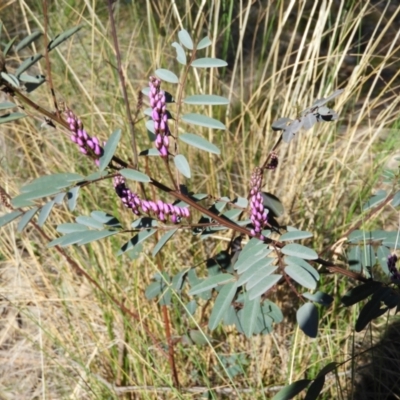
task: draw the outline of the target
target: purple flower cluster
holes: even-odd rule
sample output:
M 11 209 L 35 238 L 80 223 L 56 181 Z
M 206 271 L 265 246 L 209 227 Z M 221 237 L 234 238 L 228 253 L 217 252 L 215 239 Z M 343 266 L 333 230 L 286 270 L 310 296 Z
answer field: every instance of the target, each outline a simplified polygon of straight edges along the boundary
M 168 157 L 168 152 L 170 131 L 168 125 L 168 115 L 166 109 L 166 99 L 165 94 L 160 88 L 161 81 L 155 77 L 151 76 L 149 81 L 150 89 L 149 97 L 150 99 L 150 105 L 152 109 L 152 118 L 154 122 L 154 128 L 156 136 L 155 143 L 156 148 L 158 149 L 162 157 Z
M 136 215 L 140 215 L 141 211 L 144 213 L 151 213 L 156 214 L 157 219 L 164 223 L 169 215 L 172 223 L 176 224 L 180 222 L 182 217 L 187 219 L 190 215 L 189 209 L 186 207 L 181 207 L 158 200 L 157 201 L 145 200 L 140 199 L 138 195 L 134 194 L 126 185 L 123 176 L 117 175 L 114 179 L 114 185 L 116 193 L 121 199 L 125 206 L 131 209 Z
M 261 168 L 257 167 L 253 172 L 251 178 L 250 204 L 251 212 L 251 220 L 254 227 L 251 231 L 252 236 L 259 236 L 263 241 L 264 237 L 261 233 L 267 222 L 268 212 L 269 211 L 264 208 L 262 195 L 261 191 L 262 177 L 262 172 Z
M 84 155 L 90 154 L 94 156 L 96 165 L 99 165 L 99 158 L 104 154 L 104 149 L 100 145 L 99 140 L 95 137 L 90 137 L 83 127 L 82 121 L 78 119 L 76 115 L 68 108 L 66 111 L 67 124 L 68 122 L 71 133 L 72 131 L 71 139 L 74 143 L 78 144 L 80 150 Z
M 391 279 L 393 282 L 400 283 L 400 273 L 397 268 L 396 265 L 398 258 L 396 255 L 397 254 L 392 254 L 388 256 L 387 262 L 388 268 L 392 276 L 391 275 Z

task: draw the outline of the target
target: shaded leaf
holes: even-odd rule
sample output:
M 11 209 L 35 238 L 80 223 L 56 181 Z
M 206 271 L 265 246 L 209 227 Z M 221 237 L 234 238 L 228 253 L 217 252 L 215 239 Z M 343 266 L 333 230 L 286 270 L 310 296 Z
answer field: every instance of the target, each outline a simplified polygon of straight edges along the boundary
M 355 304 L 365 299 L 377 291 L 384 285 L 380 282 L 374 281 L 369 281 L 362 284 L 350 290 L 342 297 L 341 302 L 346 306 L 350 306 Z
M 66 31 L 58 35 L 52 40 L 49 42 L 47 48 L 49 52 L 65 41 L 83 27 L 83 25 L 79 25 Z
M 212 339 L 199 330 L 190 330 L 189 335 L 194 344 L 199 345 L 205 345 L 209 343 Z
M 355 328 L 356 332 L 361 332 L 373 319 L 377 318 L 385 313 L 388 309 L 388 307 L 380 308 L 380 304 L 381 300 L 380 297 L 373 296 L 364 306 L 360 312 L 359 316 L 356 322 Z
M 118 252 L 117 254 L 118 256 L 133 248 L 133 247 L 147 239 L 154 234 L 157 230 L 155 229 L 149 229 L 140 232 L 129 240 L 128 242 L 124 244 Z
M 279 391 L 272 399 L 273 400 L 287 400 L 291 399 L 295 396 L 302 391 L 310 384 L 311 380 L 307 379 L 303 379 L 292 383 L 292 384 L 288 385 Z
M 184 29 L 183 29 L 178 32 L 178 37 L 183 46 L 190 50 L 193 50 L 194 46 L 193 45 L 193 41 L 189 33 Z
M 198 105 L 225 105 L 229 104 L 229 100 L 225 97 L 214 95 L 193 95 L 185 98 L 183 101 L 185 104 Z
M 233 279 L 233 275 L 225 273 L 215 275 L 205 279 L 190 289 L 188 294 L 191 295 L 196 295 L 203 292 L 208 290 L 213 289 L 219 285 L 225 284 Z
M 125 168 L 120 170 L 119 169 L 119 173 L 126 178 L 132 180 L 140 182 L 150 182 L 151 180 L 147 175 L 143 173 L 136 170 L 131 169 L 127 168 Z
M 13 121 L 26 117 L 28 115 L 18 112 L 14 112 L 16 113 L 8 113 L 4 115 L 0 115 L 0 124 L 1 124 Z
M 220 154 L 220 149 L 205 139 L 197 135 L 189 133 L 186 133 L 179 136 L 179 139 L 184 142 L 192 146 L 209 152 L 215 154 Z
M 132 228 L 136 229 L 149 228 L 153 228 L 158 226 L 158 222 L 156 219 L 149 217 L 143 217 L 136 220 L 131 224 Z
M 177 56 L 176 58 L 179 63 L 185 65 L 187 64 L 186 54 L 184 50 L 180 44 L 176 42 L 174 42 L 173 44 L 172 42 L 172 47 L 176 48 Z
M 304 287 L 308 289 L 313 290 L 316 288 L 317 283 L 314 277 L 307 271 L 301 267 L 293 264 L 291 264 L 286 267 L 285 268 L 285 272 L 293 279 L 298 283 Z
M 91 213 L 91 217 L 96 220 L 109 227 L 121 227 L 121 225 L 117 218 L 109 214 L 102 211 L 92 211 Z
M 175 83 L 173 84 L 179 83 L 179 79 L 175 73 L 166 69 L 158 69 L 155 71 L 155 75 L 162 80 L 171 83 Z
M 308 336 L 312 338 L 316 338 L 318 331 L 318 311 L 316 307 L 313 303 L 306 303 L 300 307 L 297 311 L 296 316 L 297 321 L 301 330 Z
M 15 48 L 16 53 L 29 45 L 43 34 L 41 33 L 43 32 L 37 31 L 33 33 L 26 37 L 22 40 L 20 42 Z
M 228 65 L 227 62 L 221 59 L 205 57 L 206 58 L 201 58 L 194 60 L 191 64 L 192 67 L 199 68 L 207 68 L 220 67 L 224 67 Z
M 18 77 L 29 68 L 32 66 L 42 58 L 44 56 L 41 54 L 37 54 L 33 56 L 32 56 L 27 59 L 19 66 L 15 72 L 16 77 Z
M 208 36 L 207 36 L 200 40 L 200 41 L 196 47 L 197 50 L 200 50 L 205 48 L 211 45 L 212 43 Z
M 272 123 L 272 126 L 271 126 L 274 131 L 278 131 L 286 129 L 289 123 L 293 121 L 292 119 L 284 117 L 282 117 Z
M 235 296 L 237 288 L 236 282 L 232 282 L 224 285 L 220 291 L 215 301 L 213 309 L 210 316 L 208 326 L 210 330 L 214 330 L 218 325 L 229 308 Z
M 144 150 L 139 153 L 139 156 L 160 156 L 160 152 L 157 149 L 153 148 L 152 149 L 148 149 Z
M 107 141 L 107 142 L 104 148 L 104 152 L 102 156 L 101 156 L 99 160 L 100 160 L 99 170 L 102 171 L 106 168 L 112 159 L 113 157 L 121 137 L 121 129 L 116 129 L 111 135 Z
M 350 249 L 350 250 L 348 254 L 348 261 L 350 269 L 351 270 L 357 272 L 361 272 L 362 270 L 361 255 L 361 250 L 359 246 L 355 246 Z
M 38 207 L 33 207 L 33 208 L 26 212 L 25 213 L 20 220 L 18 224 L 17 229 L 18 232 L 22 232 L 22 231 L 29 222 L 31 220 L 38 210 Z
M 286 255 L 298 257 L 304 259 L 313 260 L 318 259 L 318 254 L 313 250 L 305 246 L 298 244 L 289 244 L 287 245 L 286 245 L 281 249 L 282 253 Z
M 284 129 L 282 137 L 284 142 L 289 143 L 295 136 L 295 134 L 299 132 L 303 125 L 303 120 L 302 118 L 292 121 L 290 125 L 285 128 Z
M 193 113 L 187 113 L 189 114 L 184 114 L 182 117 L 182 121 L 187 123 L 205 127 L 215 129 L 226 129 L 225 125 L 219 121 L 215 119 L 199 114 Z
M 373 247 L 370 245 L 366 245 L 362 248 L 361 253 L 362 260 L 361 258 L 361 260 L 364 267 L 372 267 L 375 265 L 376 261 L 375 253 Z
M 42 227 L 47 219 L 55 203 L 55 201 L 53 200 L 51 200 L 42 207 L 38 217 L 37 224 L 38 222 L 39 227 Z
M 304 399 L 305 400 L 317 400 L 323 388 L 325 381 L 325 375 L 322 375 L 314 380 L 312 384 L 308 387 L 307 393 Z
M 262 192 L 263 202 L 264 207 L 266 208 L 276 216 L 278 217 L 283 215 L 284 213 L 284 208 L 282 204 L 278 198 L 270 193 L 264 192 Z
M 306 293 L 302 293 L 302 296 L 309 300 L 316 302 L 326 307 L 330 306 L 333 301 L 333 297 L 328 294 L 318 291 L 317 292 L 312 294 L 307 292 Z
M 162 248 L 168 241 L 178 230 L 178 228 L 174 229 L 172 229 L 166 232 L 160 239 L 157 243 L 152 252 L 152 256 L 154 257 Z
M 176 167 L 185 177 L 189 178 L 191 177 L 191 173 L 189 164 L 187 160 L 182 154 L 179 154 L 174 157 L 174 163 Z

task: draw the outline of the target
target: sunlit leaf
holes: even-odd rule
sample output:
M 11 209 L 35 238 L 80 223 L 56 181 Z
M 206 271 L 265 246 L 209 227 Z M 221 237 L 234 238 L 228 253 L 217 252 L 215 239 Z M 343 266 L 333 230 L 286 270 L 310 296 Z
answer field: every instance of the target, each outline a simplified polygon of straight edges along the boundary
M 200 41 L 196 47 L 197 50 L 200 50 L 205 48 L 211 45 L 212 43 L 208 36 L 207 36 L 200 40 Z
M 148 217 L 143 217 L 136 220 L 131 224 L 132 228 L 136 229 L 149 228 L 153 228 L 158 226 L 158 222 L 156 219 Z
M 15 76 L 12 74 L 4 72 L 0 72 L 0 77 L 11 85 L 17 88 L 21 87 L 20 86 L 19 81 L 16 76 Z
M 74 183 L 83 180 L 83 178 L 81 175 L 73 173 L 56 173 L 58 174 L 46 175 L 42 176 L 23 186 L 20 190 L 21 193 L 26 193 L 39 190 L 42 188 L 48 190 L 49 188 L 62 189 L 69 186 Z
M 252 288 L 249 292 L 249 299 L 251 300 L 265 293 L 266 292 L 276 284 L 282 277 L 281 275 L 275 274 L 271 274 L 273 275 L 269 275 L 264 278 Z
M 15 72 L 15 75 L 18 77 L 29 68 L 32 66 L 42 58 L 44 56 L 41 54 L 37 54 L 33 56 L 32 56 L 27 59 L 19 66 Z
M 57 226 L 57 231 L 61 233 L 66 234 L 76 232 L 88 231 L 88 227 L 79 223 L 64 223 Z
M 28 115 L 18 112 L 14 112 L 16 113 L 8 113 L 4 115 L 0 115 L 0 124 L 1 124 L 13 121 L 26 117 Z
M 182 117 L 182 121 L 187 123 L 214 129 L 221 129 L 225 130 L 226 128 L 224 124 L 217 120 L 200 114 L 192 113 L 188 113 L 190 114 L 184 114 Z
M 309 232 L 305 231 L 291 231 L 293 232 L 288 232 L 282 235 L 281 234 L 280 241 L 282 241 L 297 240 L 307 238 L 309 238 L 313 236 L 313 234 Z
M 140 243 L 146 240 L 151 236 L 158 230 L 154 229 L 148 229 L 138 233 L 138 234 L 131 238 L 128 242 L 124 244 L 118 252 L 117 254 L 118 256 L 130 250 L 135 246 Z
M 197 302 L 194 300 L 193 300 L 186 304 L 186 308 L 187 312 L 193 316 L 195 313 L 197 309 Z
M 318 311 L 316 307 L 313 303 L 305 303 L 297 310 L 296 317 L 298 323 L 301 330 L 308 336 L 312 338 L 316 338 L 318 331 L 318 321 L 319 323 Z
M 224 67 L 228 65 L 227 62 L 221 59 L 205 57 L 206 58 L 201 58 L 194 60 L 191 64 L 192 67 L 201 68 L 203 68 Z
M 66 195 L 67 197 L 67 203 L 69 211 L 74 211 L 76 207 L 78 195 L 79 194 L 80 186 L 75 186 L 68 191 Z
M 292 119 L 284 117 L 282 117 L 272 123 L 272 126 L 271 126 L 274 131 L 278 131 L 283 130 L 287 127 L 289 123 L 293 121 Z
M 247 258 L 244 253 L 244 255 L 240 254 L 237 262 L 235 263 L 234 268 L 238 274 L 242 274 L 255 264 L 258 262 L 265 263 L 267 266 L 271 263 L 270 259 L 265 257 L 273 251 L 266 246 L 263 246 L 252 255 L 251 253 L 247 253 Z
M 317 282 L 320 278 L 318 271 L 303 259 L 297 257 L 291 256 L 285 256 L 285 261 L 287 265 L 294 265 L 299 266 L 306 270 L 309 274 L 311 274 Z
M 391 253 L 389 249 L 387 247 L 383 246 L 379 246 L 377 250 L 377 258 L 380 265 L 383 271 L 387 276 L 388 274 L 389 276 L 390 272 L 388 268 L 388 265 L 387 260 L 388 262 L 388 257 Z
M 291 122 L 291 124 L 285 128 L 284 129 L 282 137 L 284 142 L 289 143 L 295 136 L 295 134 L 299 132 L 303 125 L 303 117 L 300 118 L 295 120 Z
M 93 173 L 88 176 L 84 178 L 84 180 L 89 181 L 93 181 L 98 180 L 108 175 L 107 171 L 98 171 L 94 173 Z
M 100 157 L 100 161 L 99 170 L 102 171 L 106 168 L 112 159 L 113 157 L 121 137 L 121 129 L 116 129 L 111 135 L 108 139 L 106 144 L 104 148 L 104 152 L 102 156 Z
M 114 235 L 118 233 L 118 231 L 104 230 L 102 231 L 87 231 L 82 233 L 81 240 L 77 243 L 79 246 L 87 244 L 91 242 L 95 241 Z
M 96 220 L 109 227 L 121 227 L 121 225 L 117 218 L 109 214 L 102 211 L 92 211 L 91 213 L 91 217 L 95 220 Z
M 143 173 L 136 170 L 125 168 L 120 170 L 119 169 L 119 173 L 126 178 L 132 180 L 139 182 L 150 182 L 151 180 L 147 175 Z
M 225 273 L 215 275 L 205 279 L 190 289 L 189 293 L 187 294 L 192 295 L 196 295 L 203 292 L 208 290 L 213 289 L 219 285 L 221 285 L 233 280 L 233 275 Z
M 379 190 L 377 194 L 373 196 L 365 203 L 363 207 L 363 211 L 364 211 L 376 206 L 385 200 L 387 196 L 387 192 L 384 190 Z
M 308 289 L 313 290 L 316 288 L 317 283 L 313 276 L 307 271 L 303 268 L 299 266 L 292 264 L 291 264 L 286 267 L 285 268 L 285 272 L 294 280 L 302 286 Z
M 17 36 L 15 37 L 9 41 L 5 47 L 4 46 L 3 54 L 5 58 L 8 54 L 13 45 L 17 38 Z
M 365 245 L 361 250 L 361 260 L 364 267 L 372 267 L 375 265 L 376 261 L 375 253 L 374 248 L 370 245 Z
M 174 163 L 176 167 L 185 177 L 190 178 L 191 176 L 190 166 L 187 160 L 182 154 L 179 154 L 174 157 Z
M 400 205 L 400 191 L 398 191 L 394 196 L 391 202 L 391 203 L 393 207 L 398 207 L 396 206 Z
M 152 252 L 153 257 L 157 254 L 170 239 L 178 230 L 178 228 L 174 229 L 172 229 L 166 232 L 160 239 L 157 243 Z
M 166 69 L 158 69 L 155 71 L 155 75 L 162 80 L 174 84 L 179 83 L 179 79 L 175 73 Z
M 178 32 L 178 37 L 180 41 L 187 49 L 192 50 L 193 50 L 193 41 L 188 32 L 184 29 L 183 29 Z
M 176 58 L 178 62 L 186 66 L 187 62 L 186 54 L 183 48 L 179 43 L 175 42 L 173 44 L 172 42 L 172 47 L 176 48 L 177 56 Z
M 189 133 L 186 133 L 179 136 L 179 139 L 184 142 L 192 146 L 209 152 L 215 154 L 220 154 L 220 149 L 205 139 L 197 135 Z
M 241 321 L 242 323 L 244 332 L 247 338 L 250 338 L 253 334 L 256 327 L 258 317 L 261 311 L 260 300 L 260 295 L 250 300 L 247 293 L 246 293 Z
M 22 203 L 25 201 L 29 200 L 33 200 L 49 196 L 55 194 L 59 192 L 59 188 L 45 187 L 42 189 L 36 190 L 25 193 L 22 194 L 13 198 L 11 202 L 14 207 L 23 207 Z
M 286 255 L 298 257 L 304 259 L 313 260 L 318 259 L 318 254 L 313 250 L 305 246 L 298 244 L 288 244 L 281 249 L 282 253 Z
M 249 271 L 248 269 L 244 274 L 239 277 L 238 285 L 240 281 L 247 281 L 246 287 L 247 291 L 249 291 L 267 276 L 271 275 L 279 266 L 275 266 L 267 265 L 272 263 L 275 260 L 271 258 L 267 258 L 262 260 L 261 260 L 253 265 L 251 269 L 255 272 L 248 279 L 244 277 Z
M 2 102 L 4 103 L 0 103 L 0 110 L 4 110 L 10 108 L 17 107 L 16 104 L 15 104 L 11 102 Z
M 15 51 L 18 52 L 29 45 L 43 34 L 41 33 L 43 32 L 37 31 L 33 33 L 26 37 L 21 41 L 19 43 L 15 48 Z
M 65 41 L 83 27 L 83 25 L 79 25 L 64 32 L 58 35 L 52 40 L 49 42 L 47 47 L 48 51 L 50 51 Z
M 91 228 L 98 229 L 103 229 L 103 223 L 91 217 L 87 216 L 79 216 L 76 218 L 76 222 L 79 224 L 81 224 Z
M 0 218 L 0 227 L 4 226 L 9 223 L 23 214 L 21 211 L 13 211 L 13 212 L 6 214 L 1 217 Z
M 37 222 L 40 227 L 42 227 L 47 219 L 55 203 L 54 200 L 51 200 L 42 207 L 40 212 L 38 218 Z
M 225 97 L 214 95 L 193 95 L 185 98 L 183 101 L 185 104 L 198 105 L 225 105 L 229 104 L 229 100 Z
M 160 156 L 160 152 L 157 149 L 153 148 L 152 149 L 148 149 L 144 150 L 139 153 L 139 156 Z
M 25 213 L 20 220 L 18 224 L 17 229 L 18 232 L 22 232 L 22 231 L 29 222 L 31 220 L 38 210 L 38 207 L 33 207 L 33 208 L 26 212 Z
M 311 113 L 310 113 L 302 117 L 303 123 L 303 127 L 305 130 L 309 130 L 310 129 L 317 123 L 317 119 L 315 115 Z
M 165 287 L 165 283 L 162 281 L 157 281 L 152 283 L 146 288 L 145 292 L 145 296 L 147 300 L 150 300 L 156 297 L 160 294 L 161 294 Z
M 233 300 L 236 293 L 237 287 L 236 282 L 232 282 L 224 285 L 221 289 L 215 301 L 213 309 L 210 316 L 208 326 L 210 330 L 214 330 L 218 325 L 229 308 L 230 305 Z

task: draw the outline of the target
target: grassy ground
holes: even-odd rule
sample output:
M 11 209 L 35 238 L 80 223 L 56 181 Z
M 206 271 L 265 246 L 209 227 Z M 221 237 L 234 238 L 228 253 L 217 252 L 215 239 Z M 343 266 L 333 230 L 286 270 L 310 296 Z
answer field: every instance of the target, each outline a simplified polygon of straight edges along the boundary
M 361 203 L 381 186 L 380 173 L 398 151 L 399 55 L 398 25 L 400 7 L 383 3 L 287 1 L 242 4 L 228 1 L 202 2 L 119 2 L 115 14 L 129 97 L 135 108 L 139 90 L 147 85 L 148 76 L 158 67 L 177 69 L 172 42 L 177 40 L 177 30 L 185 27 L 197 39 L 207 34 L 214 40 L 206 55 L 228 59 L 228 69 L 190 76 L 186 90 L 187 95 L 201 91 L 229 96 L 231 104 L 213 113 L 230 128 L 225 132 L 196 130 L 223 150 L 220 160 L 188 149 L 186 153 L 194 175 L 190 190 L 224 196 L 247 195 L 251 170 L 263 161 L 278 137 L 269 127 L 280 116 L 294 117 L 315 100 L 340 88 L 346 89 L 332 107 L 341 114 L 338 123 L 320 125 L 279 150 L 280 166 L 265 181 L 265 190 L 278 196 L 286 210 L 281 222 L 314 232 L 313 247 L 318 251 L 336 240 L 360 219 Z M 172 273 L 202 261 L 226 246 L 227 237 L 201 242 L 195 237 L 181 235 L 170 243 L 162 258 L 152 259 L 149 245 L 137 261 L 114 255 L 128 236 L 104 240 L 88 246 L 67 248 L 68 255 L 97 282 L 102 291 L 78 274 L 59 253 L 46 248 L 47 241 L 31 226 L 21 235 L 13 223 L 2 229 L 0 237 L 0 399 L 21 399 L 198 398 L 205 393 L 212 398 L 271 398 L 281 386 L 306 376 L 312 379 L 327 362 L 348 360 L 359 342 L 369 342 L 370 336 L 355 335 L 353 329 L 358 307 L 343 309 L 337 301 L 323 317 L 317 340 L 308 339 L 292 321 L 293 296 L 280 290 L 275 294 L 288 316 L 270 335 L 245 339 L 232 328 L 208 332 L 205 327 L 210 308 L 205 302 L 192 320 L 175 297 L 169 314 L 175 346 L 175 358 L 182 391 L 174 388 L 168 356 L 163 315 L 157 302 L 144 299 L 144 290 L 160 266 Z M 49 18 L 51 36 L 82 22 L 85 28 L 51 54 L 52 77 L 57 99 L 65 103 L 81 117 L 88 131 L 104 140 L 115 128 L 122 128 L 124 136 L 118 151 L 120 158 L 131 159 L 132 150 L 115 63 L 114 52 L 106 6 L 101 1 L 56 1 L 50 3 Z M 1 125 L 0 181 L 11 196 L 17 195 L 20 186 L 33 178 L 50 173 L 71 171 L 85 175 L 95 170 L 90 160 L 83 158 L 62 131 L 41 127 L 42 119 L 33 111 L 31 117 L 14 124 Z M 15 35 L 20 39 L 38 28 L 42 31 L 44 22 L 41 2 L 20 0 L 0 5 L 0 19 L 3 24 L 2 47 Z M 117 203 L 108 182 L 81 191 L 76 215 L 87 215 L 93 210 L 105 209 L 128 224 L 132 216 Z M 352 386 L 351 376 L 355 364 L 347 363 L 335 375 L 329 374 L 322 399 L 347 398 Z M 64 205 L 54 210 L 43 232 L 54 239 L 57 224 L 74 220 Z M 325 277 L 322 285 L 329 293 L 343 294 L 352 283 L 343 277 Z M 202 346 L 182 343 L 182 338 L 201 328 L 211 339 Z M 33 93 L 32 98 L 48 110 L 53 108 L 47 85 Z M 381 228 L 398 226 L 392 212 L 379 214 L 373 222 Z M 143 120 L 135 129 L 140 149 L 149 147 Z M 110 300 L 111 296 L 138 313 L 138 320 L 125 313 Z M 153 177 L 163 180 L 163 170 L 150 164 Z M 19 61 L 13 53 L 7 66 L 10 72 Z M 43 49 L 40 40 L 24 56 Z M 231 379 L 229 373 L 236 364 L 238 373 Z M 44 61 L 34 72 L 45 73 Z

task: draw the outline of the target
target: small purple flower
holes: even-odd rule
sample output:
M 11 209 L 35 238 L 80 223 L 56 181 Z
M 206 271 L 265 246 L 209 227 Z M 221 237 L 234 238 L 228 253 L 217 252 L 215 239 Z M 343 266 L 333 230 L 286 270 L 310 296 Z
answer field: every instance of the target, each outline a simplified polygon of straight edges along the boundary
M 262 195 L 261 191 L 262 177 L 262 172 L 261 168 L 257 167 L 253 172 L 251 178 L 250 201 L 251 216 L 250 217 L 253 225 L 253 229 L 251 229 L 251 234 L 254 236 L 259 236 L 263 241 L 264 237 L 261 233 L 268 220 L 268 211 L 264 208 Z
M 104 149 L 100 146 L 99 141 L 96 137 L 91 137 L 84 129 L 82 122 L 77 117 L 68 107 L 65 113 L 66 114 L 67 122 L 72 133 L 70 137 L 72 141 L 78 145 L 80 152 L 86 155 L 90 155 L 94 156 L 96 165 L 99 165 L 99 158 L 104 154 Z
M 156 136 L 155 143 L 156 148 L 158 149 L 162 157 L 168 157 L 168 152 L 170 131 L 168 125 L 168 117 L 166 109 L 166 98 L 164 92 L 160 89 L 161 81 L 155 77 L 151 76 L 149 84 L 150 84 L 150 91 L 149 95 L 150 99 L 150 104 L 152 108 L 152 118 L 154 122 L 154 127 Z
M 171 222 L 175 224 L 180 223 L 182 217 L 189 218 L 190 214 L 188 207 L 180 207 L 167 203 L 165 203 L 161 200 L 154 201 L 150 200 L 141 200 L 138 195 L 132 192 L 125 184 L 125 179 L 120 175 L 114 176 L 114 187 L 117 194 L 121 199 L 121 200 L 126 207 L 131 209 L 134 214 L 139 215 L 143 213 L 155 214 L 158 220 L 165 222 L 168 215 L 170 218 Z

